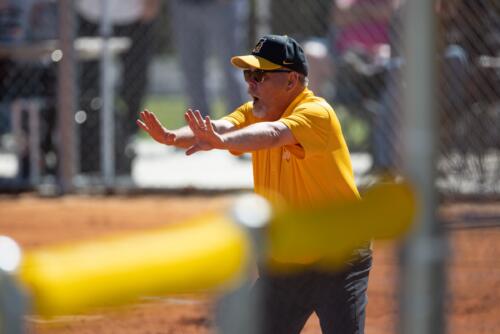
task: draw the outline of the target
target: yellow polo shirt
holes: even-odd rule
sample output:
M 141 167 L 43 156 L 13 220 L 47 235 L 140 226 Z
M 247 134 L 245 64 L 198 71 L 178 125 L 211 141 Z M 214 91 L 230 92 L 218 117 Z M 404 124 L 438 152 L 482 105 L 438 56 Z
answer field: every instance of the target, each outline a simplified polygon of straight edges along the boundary
M 296 207 L 315 206 L 323 202 L 356 200 L 360 198 L 354 179 L 353 171 L 348 149 L 341 128 L 339 121 L 332 107 L 323 99 L 315 96 L 312 91 L 305 89 L 287 108 L 280 119 L 292 132 L 299 144 L 260 150 L 252 152 L 254 183 L 255 192 L 275 203 L 279 203 L 284 200 L 286 204 Z M 241 128 L 261 121 L 252 114 L 253 102 L 248 102 L 224 118 Z

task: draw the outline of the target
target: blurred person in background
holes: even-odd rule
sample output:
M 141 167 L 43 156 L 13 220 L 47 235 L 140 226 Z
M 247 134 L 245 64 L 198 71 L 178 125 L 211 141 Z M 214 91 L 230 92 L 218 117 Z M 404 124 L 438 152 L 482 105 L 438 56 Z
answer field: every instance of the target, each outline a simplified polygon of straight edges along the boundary
M 199 110 L 205 115 L 213 115 L 212 102 L 209 98 L 209 85 L 215 85 L 207 80 L 209 72 L 209 61 L 214 57 L 221 72 L 224 85 L 222 89 L 225 96 L 225 115 L 244 102 L 245 96 L 245 86 L 240 74 L 228 62 L 232 55 L 242 52 L 247 40 L 248 0 L 170 0 L 170 10 L 175 44 L 179 62 L 184 79 L 185 93 L 188 97 L 188 107 Z
M 125 178 L 131 175 L 132 162 L 135 155 L 132 144 L 138 128 L 133 125 L 138 111 L 142 108 L 148 82 L 148 67 L 153 57 L 155 50 L 158 25 L 158 18 L 161 8 L 161 0 L 109 0 L 110 17 L 113 27 L 112 36 L 129 38 L 131 43 L 129 48 L 120 55 L 121 65 L 121 77 L 117 99 L 115 99 L 115 157 L 116 175 Z M 80 128 L 80 167 L 82 173 L 96 173 L 100 171 L 100 134 L 99 125 L 101 108 L 100 93 L 100 74 L 99 55 L 93 60 L 80 62 L 80 109 L 86 113 L 86 117 Z M 100 36 L 99 26 L 102 15 L 101 0 L 76 0 L 75 7 L 79 17 L 78 37 Z
M 403 15 L 402 6 L 404 0 L 400 0 L 395 3 L 394 9 L 391 15 L 388 32 L 388 55 L 385 64 L 385 72 L 379 83 L 380 86 L 381 96 L 374 115 L 372 130 L 372 156 L 373 160 L 370 172 L 376 175 L 384 175 L 392 172 L 399 166 L 401 161 L 399 156 L 400 148 L 399 144 L 401 139 L 399 128 L 401 124 L 401 106 L 402 100 L 401 95 L 401 67 L 403 63 L 402 44 L 403 25 L 402 24 Z
M 470 129 L 481 132 L 483 149 L 500 148 L 500 100 L 500 70 L 499 66 L 500 52 L 500 2 L 485 0 L 461 0 L 457 12 L 461 15 L 456 15 L 454 27 L 461 33 L 457 35 L 461 37 L 460 43 L 464 48 L 469 60 L 469 79 L 466 83 L 467 104 L 471 106 L 467 111 L 470 115 L 468 124 Z M 481 144 L 477 140 L 476 145 L 471 151 L 476 152 L 481 152 Z M 465 15 L 463 13 L 475 13 L 479 19 L 471 19 L 469 14 Z M 470 134 L 465 130 L 462 140 Z M 496 126 L 488 126 L 492 124 Z
M 468 81 L 469 63 L 469 58 L 466 51 L 462 46 L 462 31 L 466 26 L 460 17 L 459 12 L 460 0 L 450 0 L 446 1 L 438 0 L 435 4 L 439 30 L 439 51 L 443 55 L 438 58 L 438 86 L 440 142 L 442 149 L 447 149 L 459 143 L 460 139 L 455 135 L 456 121 L 462 117 L 463 112 L 467 110 L 466 93 L 465 89 Z M 387 63 L 382 95 L 378 111 L 375 115 L 374 130 L 374 163 L 372 173 L 383 174 L 401 168 L 401 136 L 400 132 L 402 108 L 403 82 L 402 74 L 404 63 L 403 21 L 404 17 L 405 1 L 401 1 L 391 18 L 390 31 L 390 58 Z
M 390 56 L 389 39 L 390 21 L 393 16 L 395 6 L 400 2 L 397 0 L 336 0 L 333 10 L 334 40 L 333 54 L 334 62 L 335 102 L 346 106 L 350 112 L 365 120 L 369 127 L 370 134 L 368 148 L 373 160 L 370 172 L 379 172 L 380 149 L 384 150 L 388 149 L 384 142 L 377 141 L 376 137 L 378 132 L 383 131 L 377 123 L 377 119 L 380 108 L 381 96 L 385 82 L 387 60 Z M 385 146 L 381 148 L 376 146 L 381 144 Z
M 7 50 L 11 46 L 23 46 L 26 51 L 21 60 L 10 57 L 0 57 L 0 136 L 11 131 L 12 107 L 14 101 L 22 99 L 40 102 L 40 149 L 41 155 L 39 164 L 42 176 L 55 176 L 57 169 L 56 115 L 56 109 L 57 61 L 51 58 L 51 51 L 46 42 L 52 42 L 58 38 L 58 7 L 57 0 L 22 0 L 18 1 L 6 0 L 0 0 L 0 41 Z M 18 167 L 18 179 L 22 181 L 28 180 L 31 172 L 27 137 L 28 133 L 28 120 L 24 112 L 21 121 L 22 132 L 27 135 L 17 143 L 21 158 Z M 40 50 L 48 50 L 41 53 Z
M 349 113 L 363 119 L 370 127 L 370 135 L 374 135 L 374 121 L 383 88 L 387 60 L 390 56 L 389 41 L 389 24 L 398 0 L 334 0 L 331 7 L 329 35 L 326 39 L 326 44 L 315 41 L 306 43 L 305 50 L 311 65 L 312 81 L 311 89 L 325 95 L 336 105 L 342 105 L 346 107 Z M 374 138 L 370 139 L 369 147 L 375 156 Z
M 234 154 L 252 153 L 255 192 L 269 200 L 272 204 L 298 208 L 306 208 L 329 203 L 342 203 L 359 200 L 360 196 L 355 183 L 351 160 L 338 118 L 330 105 L 307 88 L 308 65 L 302 47 L 291 37 L 279 35 L 268 35 L 261 38 L 250 55 L 232 57 L 231 61 L 234 66 L 242 70 L 251 100 L 223 118 L 212 121 L 209 116 L 203 117 L 201 111 L 188 109 L 185 115 L 188 126 L 173 130 L 165 128 L 153 113 L 146 110 L 141 113 L 137 124 L 159 143 L 185 149 L 187 154 L 215 149 L 227 150 Z M 259 310 L 263 316 L 262 333 L 271 334 L 298 334 L 314 311 L 318 316 L 323 333 L 352 334 L 363 334 L 367 299 L 366 294 L 372 259 L 370 242 L 363 242 L 353 251 L 352 256 L 339 271 L 325 269 L 322 257 L 296 259 L 292 261 L 273 259 L 259 267 L 259 277 L 254 286 L 254 292 L 264 294 Z M 349 224 L 349 221 L 332 221 L 332 224 Z
M 310 52 L 306 47 L 306 55 L 314 60 L 310 67 L 316 66 L 316 61 L 324 72 L 331 73 L 331 78 L 324 76 L 310 88 L 320 91 L 325 80 L 333 79 L 335 88 L 333 97 L 336 103 L 353 103 L 365 92 L 360 92 L 355 79 L 353 70 L 358 70 L 361 74 L 370 75 L 361 71 L 371 69 L 361 66 L 365 64 L 375 64 L 380 61 L 386 56 L 389 39 L 389 22 L 398 0 L 333 0 L 330 15 L 329 32 L 322 49 L 319 45 L 312 44 Z M 311 71 L 317 71 L 312 67 Z

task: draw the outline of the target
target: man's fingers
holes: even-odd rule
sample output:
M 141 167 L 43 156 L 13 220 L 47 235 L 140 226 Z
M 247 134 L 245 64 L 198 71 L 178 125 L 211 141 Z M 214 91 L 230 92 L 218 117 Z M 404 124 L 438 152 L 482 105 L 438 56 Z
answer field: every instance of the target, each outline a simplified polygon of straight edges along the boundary
M 155 115 L 153 113 L 149 112 L 146 113 L 147 117 L 147 120 L 149 124 L 155 124 L 157 120 L 156 119 Z
M 161 124 L 160 120 L 158 118 L 154 113 L 150 113 L 151 116 L 153 121 L 159 124 Z
M 149 116 L 149 112 L 147 110 L 143 110 L 145 111 L 141 112 L 140 117 L 141 115 L 141 120 L 142 120 L 144 124 L 150 124 Z
M 148 132 L 149 132 L 149 129 L 145 123 L 142 123 L 144 122 L 140 120 L 136 120 L 136 124 L 145 131 Z
M 213 127 L 209 116 L 207 116 L 209 115 L 205 116 L 205 123 L 206 127 L 210 133 L 214 133 L 215 132 Z
M 196 123 L 194 119 L 194 115 L 193 110 L 189 108 L 185 113 L 185 118 L 187 123 L 190 124 L 194 126 L 196 126 Z
M 189 111 L 186 114 L 186 120 L 188 123 L 188 125 L 193 132 L 196 136 L 203 134 L 203 130 L 205 129 L 203 123 L 201 123 L 201 125 L 195 112 Z
M 197 123 L 200 128 L 204 129 L 205 127 L 205 125 L 203 119 L 199 110 L 195 110 L 194 115 Z
M 192 112 L 191 113 L 189 109 L 185 114 L 185 119 L 187 123 L 187 124 L 193 132 L 195 132 L 197 131 L 196 124 L 193 117 Z
M 147 110 L 144 110 L 143 114 L 144 116 L 144 120 L 146 124 L 151 127 L 152 126 L 156 126 L 161 124 L 161 123 L 154 113 L 151 112 Z
M 146 119 L 146 115 L 145 111 L 143 111 L 139 113 L 139 118 L 142 122 L 146 122 L 147 121 Z
M 159 127 L 157 123 L 153 120 L 152 119 L 150 114 L 146 113 L 145 112 L 144 117 L 143 124 L 146 125 L 150 132 L 151 131 L 157 131 Z
M 203 126 L 200 123 L 196 114 L 196 113 L 200 111 L 193 111 L 192 109 L 188 109 L 188 111 L 187 113 L 191 122 L 192 126 L 193 126 L 192 129 L 199 129 Z
M 185 154 L 188 155 L 188 156 L 193 154 L 201 150 L 201 148 L 196 144 L 194 145 L 193 145 L 186 150 Z

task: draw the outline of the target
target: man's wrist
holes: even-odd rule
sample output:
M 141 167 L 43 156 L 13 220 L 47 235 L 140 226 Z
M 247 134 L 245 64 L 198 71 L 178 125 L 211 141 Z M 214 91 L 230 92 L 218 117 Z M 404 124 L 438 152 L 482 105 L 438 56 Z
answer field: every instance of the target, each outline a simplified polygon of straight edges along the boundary
M 166 131 L 165 129 L 164 133 L 163 142 L 164 144 L 169 146 L 174 145 L 176 145 L 177 141 L 178 141 L 178 137 L 176 133 L 172 131 Z
M 218 149 L 227 150 L 231 148 L 229 147 L 228 144 L 227 136 L 223 135 L 220 135 L 220 140 L 216 148 Z

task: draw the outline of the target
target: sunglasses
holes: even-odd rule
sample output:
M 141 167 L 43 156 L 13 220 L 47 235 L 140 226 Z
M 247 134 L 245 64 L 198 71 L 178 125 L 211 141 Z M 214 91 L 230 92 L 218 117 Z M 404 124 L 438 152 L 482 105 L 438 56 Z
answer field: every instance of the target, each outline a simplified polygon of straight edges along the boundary
M 272 70 L 263 70 L 257 69 L 259 70 L 252 70 L 246 69 L 248 70 L 243 70 L 244 77 L 247 82 L 251 80 L 257 83 L 262 83 L 264 80 L 266 72 L 267 73 L 289 73 L 293 71 L 280 69 Z

